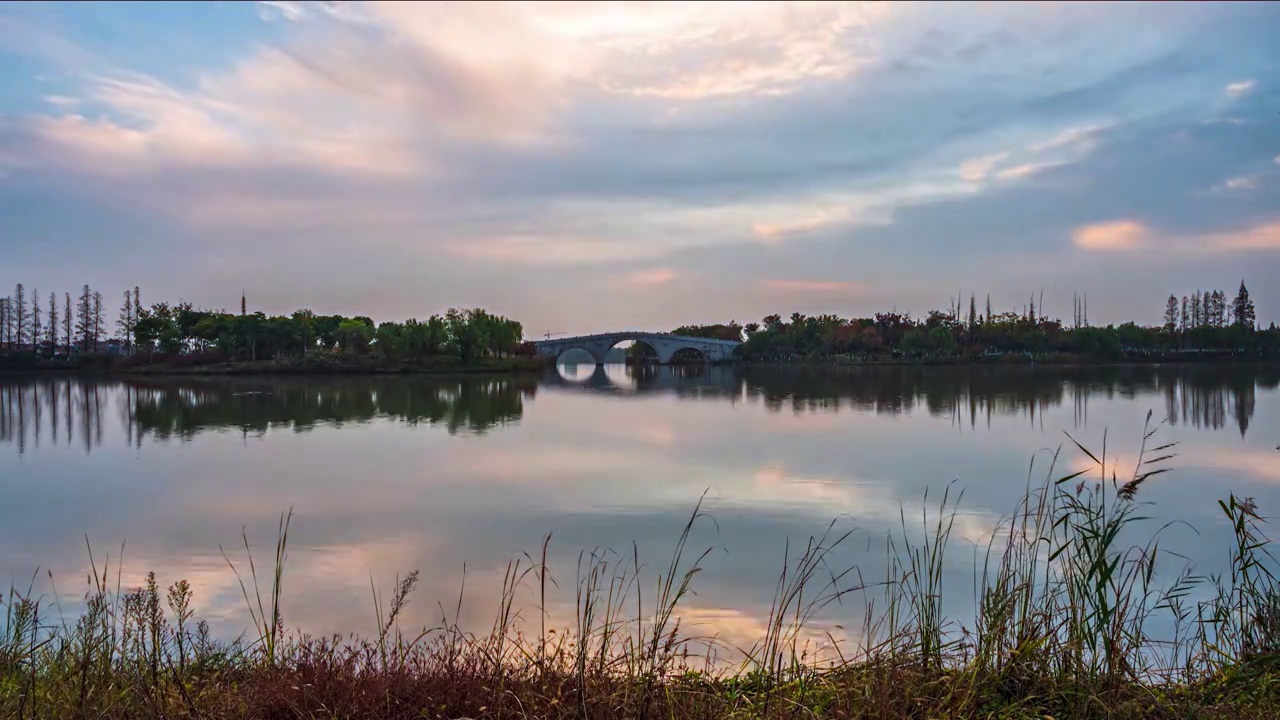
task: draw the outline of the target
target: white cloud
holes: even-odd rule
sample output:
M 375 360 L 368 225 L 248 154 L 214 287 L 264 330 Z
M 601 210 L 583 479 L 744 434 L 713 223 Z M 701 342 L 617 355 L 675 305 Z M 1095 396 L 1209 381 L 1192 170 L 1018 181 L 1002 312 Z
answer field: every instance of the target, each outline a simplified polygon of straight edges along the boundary
M 282 17 L 287 20 L 294 21 L 301 19 L 305 13 L 302 3 L 285 0 L 259 0 L 258 4 L 259 16 L 262 20 L 272 21 L 278 16 Z
M 1002 180 L 1021 179 L 1033 176 L 1043 171 L 1066 165 L 1066 161 L 1044 161 L 1042 162 L 1031 162 L 1003 169 L 996 173 L 995 177 Z
M 1229 178 L 1224 184 L 1227 189 L 1234 190 L 1241 190 L 1254 189 L 1258 186 L 1255 179 L 1251 177 L 1242 177 Z
M 1225 88 L 1225 93 L 1231 97 L 1239 97 L 1253 90 L 1256 86 L 1256 82 L 1252 79 L 1229 83 Z
M 1036 153 L 1045 153 L 1065 149 L 1079 149 L 1087 152 L 1095 147 L 1099 135 L 1113 125 L 1109 123 L 1097 123 L 1088 125 L 1069 128 L 1063 131 L 1046 141 L 1031 145 L 1028 149 Z

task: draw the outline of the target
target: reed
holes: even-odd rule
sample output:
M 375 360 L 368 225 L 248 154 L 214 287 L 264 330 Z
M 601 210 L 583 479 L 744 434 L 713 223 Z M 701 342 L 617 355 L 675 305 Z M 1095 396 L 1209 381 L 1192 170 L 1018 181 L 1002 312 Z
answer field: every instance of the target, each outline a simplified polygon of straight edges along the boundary
M 711 549 L 692 549 L 693 530 L 712 521 L 700 500 L 678 534 L 667 563 L 651 578 L 637 551 L 584 550 L 577 559 L 572 628 L 548 628 L 548 597 L 560 587 L 547 566 L 551 539 L 507 565 L 493 624 L 479 635 L 461 627 L 462 594 L 435 626 L 404 633 L 400 618 L 419 582 L 416 571 L 398 579 L 385 596 L 371 582 L 376 636 L 319 638 L 286 630 L 280 608 L 292 512 L 281 515 L 271 574 L 260 578 L 246 534 L 244 574 L 227 555 L 253 623 L 253 634 L 228 641 L 212 638 L 207 625 L 194 620 L 192 588 L 180 580 L 163 591 L 153 574 L 138 589 L 124 590 L 107 582 L 110 559 L 93 566 L 82 612 L 69 622 L 56 603 L 34 594 L 35 580 L 4 595 L 0 628 L 0 717 L 171 718 L 481 718 L 960 717 L 1272 718 L 1280 714 L 1280 598 L 1265 520 L 1253 500 L 1229 495 L 1220 507 L 1234 534 L 1228 571 L 1203 576 L 1160 545 L 1168 525 L 1147 528 L 1150 486 L 1175 456 L 1174 444 L 1150 447 L 1160 425 L 1147 428 L 1133 472 L 1120 476 L 1104 445 L 1098 454 L 1070 438 L 1068 447 L 1091 460 L 1092 470 L 1058 473 L 1059 448 L 1037 482 L 1034 463 L 1021 501 L 973 556 L 973 617 L 948 617 L 946 598 L 963 589 L 943 581 L 962 497 L 948 486 L 916 522 L 903 512 L 894 531 L 883 540 L 886 574 L 869 581 L 859 568 L 834 564 L 853 533 L 831 526 L 794 548 L 787 542 L 763 636 L 745 648 L 688 633 L 680 614 Z M 862 618 L 854 640 L 825 636 L 833 651 L 822 657 L 805 639 L 815 622 L 838 606 L 842 616 Z M 536 600 L 537 618 L 527 618 L 518 600 L 528 590 Z

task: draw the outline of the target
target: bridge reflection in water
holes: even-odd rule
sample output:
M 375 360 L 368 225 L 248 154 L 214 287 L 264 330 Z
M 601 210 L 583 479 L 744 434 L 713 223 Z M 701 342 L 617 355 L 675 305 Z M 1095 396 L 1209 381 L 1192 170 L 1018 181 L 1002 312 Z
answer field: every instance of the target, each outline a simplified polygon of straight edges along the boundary
M 1071 403 L 1076 426 L 1087 426 L 1090 398 L 1159 396 L 1168 421 L 1208 429 L 1234 428 L 1244 437 L 1254 415 L 1257 390 L 1280 386 L 1280 370 L 1274 368 L 1130 366 L 1100 368 L 866 367 L 720 367 L 700 365 L 569 366 L 542 376 L 329 378 L 177 378 L 140 381 L 34 376 L 0 378 L 0 441 L 24 450 L 31 443 L 77 443 L 88 452 L 103 444 L 105 424 L 113 426 L 109 436 L 125 435 L 130 445 L 141 445 L 144 439 L 185 439 L 207 430 L 235 430 L 255 436 L 276 428 L 303 433 L 313 428 L 385 419 L 440 428 L 449 433 L 481 434 L 519 421 L 539 392 L 581 392 L 637 396 L 664 392 L 691 401 L 761 402 L 770 411 L 799 413 L 844 411 L 890 415 L 923 412 L 972 426 L 988 423 L 993 415 L 1024 415 L 1034 425 L 1046 410 Z

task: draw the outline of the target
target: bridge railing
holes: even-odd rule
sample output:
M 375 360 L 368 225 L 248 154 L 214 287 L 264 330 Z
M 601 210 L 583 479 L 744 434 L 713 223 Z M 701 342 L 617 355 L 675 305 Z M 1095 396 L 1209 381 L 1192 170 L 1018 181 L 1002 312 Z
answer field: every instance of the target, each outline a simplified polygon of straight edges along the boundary
M 642 331 L 619 331 L 617 332 L 602 333 L 580 336 L 563 337 L 554 339 L 533 340 L 535 345 L 553 345 L 574 342 L 589 341 L 614 337 L 622 339 L 650 337 L 669 338 L 678 338 L 684 340 L 737 345 L 743 341 L 727 340 L 716 338 L 711 338 Z

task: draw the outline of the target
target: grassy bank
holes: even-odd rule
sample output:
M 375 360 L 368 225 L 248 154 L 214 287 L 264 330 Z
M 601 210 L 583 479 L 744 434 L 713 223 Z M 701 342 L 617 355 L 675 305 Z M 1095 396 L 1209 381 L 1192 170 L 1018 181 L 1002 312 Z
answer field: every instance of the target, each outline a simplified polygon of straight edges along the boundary
M 1201 577 L 1159 547 L 1159 528 L 1143 529 L 1144 507 L 1173 452 L 1172 446 L 1143 447 L 1133 474 L 1117 479 L 1110 458 L 1071 444 L 1099 469 L 1067 475 L 1049 471 L 1010 512 L 975 564 L 973 588 L 943 587 L 941 577 L 959 499 L 944 495 L 927 518 L 903 521 L 880 548 L 889 568 L 883 577 L 862 577 L 857 568 L 832 568 L 833 552 L 849 539 L 830 531 L 788 551 L 764 633 L 730 666 L 708 664 L 679 622 L 682 602 L 692 590 L 704 555 L 690 545 L 691 529 L 709 519 L 697 508 L 656 574 L 634 557 L 583 553 L 576 579 L 562 578 L 560 587 L 577 598 L 571 627 L 548 629 L 544 610 L 556 584 L 547 571 L 547 545 L 510 563 L 491 628 L 467 633 L 454 620 L 414 632 L 397 621 L 418 580 L 412 573 L 375 602 L 379 632 L 370 638 L 313 638 L 286 630 L 279 609 L 286 582 L 289 517 L 282 517 L 274 558 L 235 564 L 255 626 L 246 640 L 220 644 L 193 615 L 191 589 L 181 581 L 164 590 L 152 578 L 141 590 L 121 591 L 116 567 L 95 567 L 83 615 L 63 621 L 56 607 L 27 593 L 9 593 L 0 638 L 0 717 L 393 718 L 795 718 L 822 717 L 915 718 L 1272 718 L 1280 714 L 1280 603 L 1262 520 L 1252 501 L 1229 496 L 1220 505 L 1235 534 L 1229 573 Z M 839 602 L 857 640 L 830 661 L 816 662 L 803 632 L 819 613 Z M 979 610 L 974 617 L 948 618 L 944 595 L 975 593 Z M 516 606 L 525 589 L 533 591 L 534 607 Z M 1121 539 L 1149 535 L 1137 545 Z

